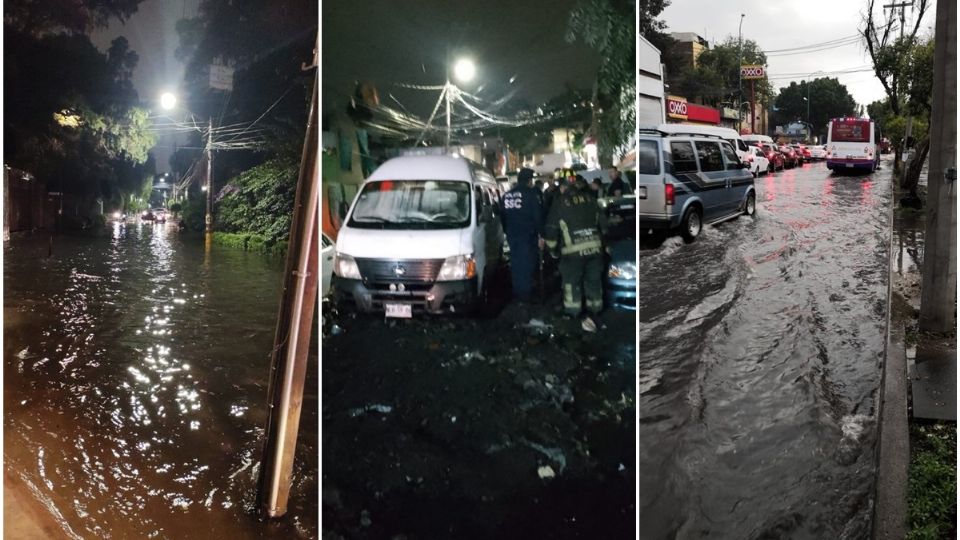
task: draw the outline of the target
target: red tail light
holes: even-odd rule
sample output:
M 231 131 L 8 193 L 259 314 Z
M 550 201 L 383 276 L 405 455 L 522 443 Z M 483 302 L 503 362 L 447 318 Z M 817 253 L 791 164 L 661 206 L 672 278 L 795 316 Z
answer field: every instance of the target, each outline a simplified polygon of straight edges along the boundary
M 665 199 L 667 205 L 673 205 L 675 201 L 675 187 L 671 184 L 667 183 L 669 184 L 665 184 Z

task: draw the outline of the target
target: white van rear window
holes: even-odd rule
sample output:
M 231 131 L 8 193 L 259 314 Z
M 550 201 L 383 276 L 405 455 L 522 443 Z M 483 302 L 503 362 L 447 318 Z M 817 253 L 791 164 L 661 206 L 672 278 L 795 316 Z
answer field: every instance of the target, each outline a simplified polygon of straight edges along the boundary
M 641 174 L 656 175 L 660 173 L 660 154 L 658 146 L 655 141 L 647 140 L 640 140 L 638 143 L 637 160 L 637 173 Z

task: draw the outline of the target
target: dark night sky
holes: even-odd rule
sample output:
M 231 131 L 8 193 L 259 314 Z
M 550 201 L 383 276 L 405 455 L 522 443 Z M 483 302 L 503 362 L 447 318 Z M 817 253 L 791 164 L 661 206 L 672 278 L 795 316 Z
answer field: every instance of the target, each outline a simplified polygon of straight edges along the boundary
M 477 65 L 477 75 L 472 82 L 458 85 L 474 94 L 480 85 L 486 86 L 479 96 L 488 100 L 499 98 L 515 87 L 517 97 L 536 103 L 563 93 L 566 82 L 579 89 L 591 89 L 600 58 L 581 41 L 569 45 L 564 38 L 570 11 L 576 0 L 541 1 L 525 0 L 446 1 L 438 0 L 328 0 L 323 3 L 321 16 L 322 34 L 321 57 L 324 112 L 344 107 L 357 79 L 376 84 L 382 104 L 398 107 L 390 97 L 391 93 L 413 113 L 426 118 L 438 96 L 438 92 L 424 92 L 394 87 L 395 82 L 432 85 L 442 84 L 445 76 L 445 58 L 448 46 L 451 58 L 470 56 Z M 508 81 L 515 74 L 516 79 L 512 86 Z

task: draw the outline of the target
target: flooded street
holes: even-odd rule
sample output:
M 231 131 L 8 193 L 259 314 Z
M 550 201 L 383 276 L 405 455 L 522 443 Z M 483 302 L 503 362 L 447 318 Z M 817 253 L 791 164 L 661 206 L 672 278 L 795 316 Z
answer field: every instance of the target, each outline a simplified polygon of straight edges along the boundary
M 310 359 L 288 516 L 274 523 L 260 523 L 254 510 L 256 481 L 266 420 L 267 380 L 281 289 L 282 259 L 213 246 L 206 250 L 202 238 L 179 236 L 173 226 L 111 223 L 100 237 L 56 237 L 51 258 L 47 256 L 47 237 L 14 238 L 4 249 L 4 460 L 6 472 L 20 479 L 74 538 L 317 538 L 317 361 Z
M 639 397 L 640 538 L 731 538 L 856 539 L 869 538 L 875 467 L 875 430 L 884 341 L 887 282 L 891 162 L 884 160 L 882 169 L 869 176 L 832 176 L 820 162 L 756 179 L 758 215 L 706 228 L 695 244 L 685 246 L 677 236 L 641 250 L 639 258 Z
M 545 306 L 533 306 L 528 314 L 516 316 L 511 305 L 493 318 L 438 317 L 386 322 L 380 318 L 340 314 L 341 333 L 323 338 L 323 530 L 334 538 L 380 539 L 385 538 L 631 538 L 635 529 L 634 361 L 634 313 L 606 311 L 601 320 L 607 325 L 595 335 L 584 334 L 578 322 L 559 317 L 560 297 L 556 293 Z

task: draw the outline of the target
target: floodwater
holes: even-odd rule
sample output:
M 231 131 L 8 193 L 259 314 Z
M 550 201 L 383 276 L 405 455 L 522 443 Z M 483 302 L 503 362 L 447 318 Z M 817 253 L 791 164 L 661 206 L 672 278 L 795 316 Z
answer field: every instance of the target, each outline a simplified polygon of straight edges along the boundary
M 821 162 L 757 178 L 758 216 L 706 228 L 695 244 L 685 245 L 676 236 L 644 247 L 639 256 L 639 370 L 640 538 L 728 538 L 857 539 L 869 537 L 873 504 L 877 404 L 884 344 L 890 216 L 890 162 L 870 176 L 833 176 Z
M 14 238 L 4 249 L 4 466 L 21 480 L 66 531 L 65 538 L 317 538 L 318 531 L 317 361 L 310 360 L 288 515 L 278 521 L 260 522 L 255 511 L 256 482 L 262 447 L 270 357 L 281 291 L 283 260 L 212 246 L 207 251 L 202 239 L 181 237 L 171 226 L 117 222 L 96 237 L 56 237 L 49 258 L 47 237 Z

